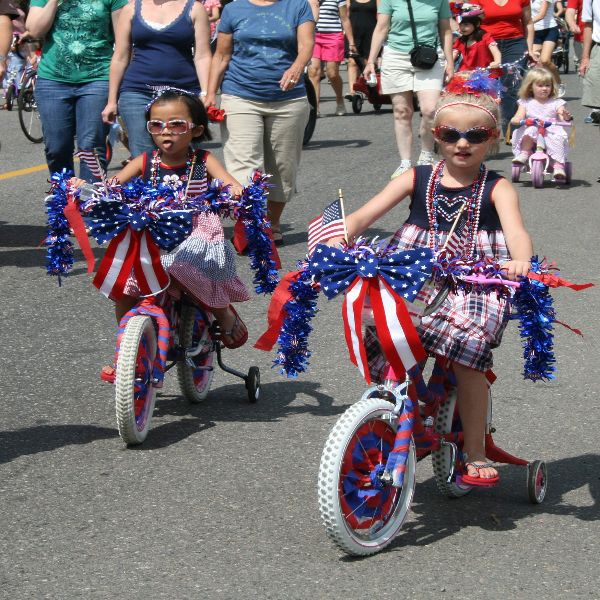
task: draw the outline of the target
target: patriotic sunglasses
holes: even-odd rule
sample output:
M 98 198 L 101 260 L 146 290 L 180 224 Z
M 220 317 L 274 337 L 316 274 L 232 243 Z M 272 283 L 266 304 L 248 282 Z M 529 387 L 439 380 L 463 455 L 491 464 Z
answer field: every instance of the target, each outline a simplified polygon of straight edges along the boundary
M 463 132 L 455 128 L 446 126 L 439 126 L 434 129 L 434 134 L 436 138 L 445 143 L 449 143 L 453 144 L 458 142 L 463 137 L 469 144 L 480 144 L 485 142 L 498 136 L 498 129 L 483 127 L 475 127 Z
M 156 119 L 152 119 L 147 122 L 146 127 L 148 132 L 153 135 L 161 134 L 166 127 L 173 135 L 182 135 L 195 128 L 196 125 L 183 119 L 172 119 L 166 122 Z

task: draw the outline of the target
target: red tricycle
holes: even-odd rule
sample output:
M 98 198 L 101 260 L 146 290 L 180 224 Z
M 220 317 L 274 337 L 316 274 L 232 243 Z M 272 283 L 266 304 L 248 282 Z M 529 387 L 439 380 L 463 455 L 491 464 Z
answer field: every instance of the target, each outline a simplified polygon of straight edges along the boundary
M 352 108 L 354 113 L 359 114 L 362 110 L 363 105 L 365 100 L 372 104 L 375 111 L 379 111 L 384 104 L 392 104 L 391 99 L 389 95 L 381 94 L 381 76 L 379 70 L 377 70 L 377 81 L 375 85 L 370 85 L 362 74 L 364 70 L 365 66 L 363 59 L 358 54 L 351 54 L 350 56 L 356 63 L 361 74 L 357 79 L 353 86 Z

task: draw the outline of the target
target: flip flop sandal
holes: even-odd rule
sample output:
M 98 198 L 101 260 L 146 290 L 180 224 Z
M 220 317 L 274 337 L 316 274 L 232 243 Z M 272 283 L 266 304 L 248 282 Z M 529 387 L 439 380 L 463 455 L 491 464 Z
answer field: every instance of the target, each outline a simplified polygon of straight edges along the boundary
M 116 376 L 116 370 L 115 366 L 105 365 L 102 369 L 100 373 L 100 379 L 107 382 L 114 384 Z
M 231 304 L 229 308 L 230 308 L 235 316 L 235 320 L 233 325 L 230 330 L 223 330 L 220 336 L 225 336 L 233 339 L 233 335 L 239 325 L 243 323 L 234 307 Z M 247 342 L 248 338 L 248 332 L 247 327 L 244 335 L 240 339 L 227 343 L 222 337 L 221 340 L 224 346 L 229 349 L 234 349 L 238 348 L 242 346 Z
M 463 483 L 475 487 L 491 487 L 496 486 L 500 479 L 499 475 L 491 478 L 479 477 L 481 476 L 475 477 L 468 474 L 467 467 L 472 466 L 479 473 L 481 469 L 492 467 L 493 463 L 490 462 L 486 463 L 476 462 L 467 462 L 464 466 L 464 471 L 460 476 Z

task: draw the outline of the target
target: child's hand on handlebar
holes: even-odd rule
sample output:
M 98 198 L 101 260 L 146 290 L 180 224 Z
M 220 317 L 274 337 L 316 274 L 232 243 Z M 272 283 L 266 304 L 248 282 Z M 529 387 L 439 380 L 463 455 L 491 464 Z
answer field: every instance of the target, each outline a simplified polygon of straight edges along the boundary
M 507 279 L 514 281 L 520 276 L 526 277 L 529 271 L 530 271 L 531 265 L 530 261 L 511 260 L 504 263 L 502 267 L 502 271 L 506 271 L 506 275 Z
M 75 177 L 72 177 L 69 181 L 69 185 L 70 187 L 78 189 L 84 186 L 87 182 L 86 180 Z
M 237 199 L 241 197 L 243 189 L 241 185 L 237 184 L 239 185 L 231 185 L 230 190 L 231 196 Z
M 325 242 L 327 246 L 334 247 L 340 247 L 345 240 L 346 239 L 342 236 L 337 236 L 331 238 Z

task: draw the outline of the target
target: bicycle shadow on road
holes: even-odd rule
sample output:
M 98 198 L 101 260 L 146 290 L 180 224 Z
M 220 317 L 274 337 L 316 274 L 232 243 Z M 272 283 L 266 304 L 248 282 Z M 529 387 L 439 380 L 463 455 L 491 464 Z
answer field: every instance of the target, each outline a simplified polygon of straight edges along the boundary
M 43 452 L 53 451 L 66 446 L 87 444 L 99 440 L 108 439 L 118 437 L 118 431 L 114 428 L 109 428 L 92 425 L 70 424 L 61 424 L 59 425 L 41 425 L 28 428 L 10 431 L 0 431 L 0 464 L 10 462 L 22 456 L 37 454 Z
M 204 401 L 196 405 L 191 404 L 179 395 L 159 395 L 156 400 L 154 418 L 173 416 L 182 417 L 186 416 L 201 417 L 204 422 L 277 422 L 288 416 L 306 414 L 317 416 L 335 416 L 345 411 L 349 405 L 334 404 L 334 397 L 319 391 L 320 385 L 315 382 L 285 381 L 262 384 L 259 401 L 253 405 L 249 402 L 244 384 L 240 380 L 239 384 L 226 385 L 212 390 Z M 308 399 L 314 399 L 316 403 L 311 403 Z
M 465 497 L 458 499 L 448 499 L 440 495 L 433 478 L 417 484 L 411 511 L 415 518 L 404 525 L 400 533 L 384 552 L 398 551 L 406 547 L 431 545 L 455 534 L 467 527 L 477 527 L 489 531 L 509 531 L 517 528 L 519 521 L 534 518 L 542 522 L 546 516 L 570 516 L 585 521 L 600 521 L 600 454 L 587 454 L 582 456 L 572 457 L 548 462 L 548 491 L 543 504 L 533 505 L 528 500 L 526 486 L 525 469 L 513 467 L 500 467 L 501 481 L 497 487 L 487 491 L 474 490 Z M 565 495 L 588 485 L 591 505 L 574 505 L 565 499 Z M 340 560 L 356 560 L 356 558 L 344 557 Z

